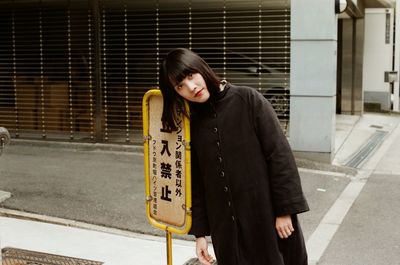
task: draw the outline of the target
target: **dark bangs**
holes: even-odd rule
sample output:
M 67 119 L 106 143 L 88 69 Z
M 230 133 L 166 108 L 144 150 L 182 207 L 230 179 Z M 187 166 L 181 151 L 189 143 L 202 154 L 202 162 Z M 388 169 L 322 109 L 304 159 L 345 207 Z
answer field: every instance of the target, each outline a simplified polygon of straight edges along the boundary
M 187 76 L 190 74 L 193 74 L 199 72 L 195 69 L 194 69 L 188 65 L 186 65 L 182 63 L 179 64 L 177 64 L 174 68 L 170 67 L 169 68 L 167 64 L 167 76 L 169 81 L 172 86 L 176 86 L 179 83 Z

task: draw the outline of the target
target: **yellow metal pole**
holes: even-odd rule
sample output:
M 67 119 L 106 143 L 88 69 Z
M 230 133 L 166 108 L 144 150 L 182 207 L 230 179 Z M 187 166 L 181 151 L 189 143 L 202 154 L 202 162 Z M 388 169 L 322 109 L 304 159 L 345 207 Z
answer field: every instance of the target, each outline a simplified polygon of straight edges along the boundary
M 167 265 L 172 265 L 172 240 L 171 231 L 170 233 L 167 229 L 166 233 L 167 249 Z

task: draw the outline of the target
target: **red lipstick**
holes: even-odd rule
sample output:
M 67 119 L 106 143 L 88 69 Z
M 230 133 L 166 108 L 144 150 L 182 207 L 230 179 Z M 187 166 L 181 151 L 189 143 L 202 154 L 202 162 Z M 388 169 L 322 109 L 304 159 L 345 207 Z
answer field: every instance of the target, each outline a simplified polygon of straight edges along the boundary
M 203 91 L 203 89 L 202 89 L 196 93 L 195 96 L 196 97 L 201 96 Z

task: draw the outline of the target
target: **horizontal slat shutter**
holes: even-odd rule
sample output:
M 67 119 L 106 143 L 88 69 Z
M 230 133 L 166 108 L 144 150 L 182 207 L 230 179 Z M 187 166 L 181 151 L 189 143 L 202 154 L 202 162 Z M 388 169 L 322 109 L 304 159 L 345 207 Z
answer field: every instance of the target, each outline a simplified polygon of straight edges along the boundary
M 90 35 L 91 30 L 89 6 L 87 1 L 65 1 L 14 1 L 3 6 L 1 10 L 9 15 L 1 17 L 1 27 L 7 29 L 1 32 L 7 42 L 1 42 L 5 49 L 12 52 L 1 54 L 7 62 L 5 66 L 10 71 L 4 79 L 9 80 L 7 84 L 1 86 L 0 90 L 13 95 L 12 99 L 8 101 L 0 115 L 13 134 L 17 137 L 26 138 L 38 138 L 60 140 L 78 140 L 93 141 L 93 88 L 93 81 L 91 77 L 93 73 L 92 56 Z M 3 99 L 0 104 L 4 105 Z
M 145 2 L 118 1 L 104 0 L 102 4 L 102 19 L 103 61 L 102 68 L 106 123 L 105 140 L 113 142 L 141 142 L 141 113 L 137 111 L 144 92 L 158 84 L 157 76 L 158 64 L 168 51 L 177 47 L 186 47 L 198 52 L 216 71 L 221 76 L 236 84 L 252 86 L 270 100 L 276 110 L 285 130 L 289 116 L 290 22 L 289 1 L 191 1 L 181 0 Z M 123 114 L 126 110 L 128 115 Z
M 101 42 L 102 57 L 101 70 L 102 76 L 103 126 L 103 140 L 107 142 L 122 143 L 142 143 L 142 132 L 141 101 L 145 92 L 156 85 L 157 76 L 156 31 L 156 12 L 154 2 L 140 3 L 140 6 L 136 6 L 136 2 L 130 0 L 128 3 L 111 1 L 101 1 Z
M 2 36 L 0 42 L 0 126 L 8 126 L 14 137 L 42 139 L 137 144 L 142 142 L 142 131 L 141 101 L 145 91 L 158 85 L 158 71 L 160 61 L 171 48 L 184 47 L 192 49 L 200 54 L 220 76 L 235 84 L 252 86 L 272 102 L 285 129 L 289 118 L 290 28 L 290 11 L 289 0 L 238 1 L 234 0 L 216 1 L 212 0 L 126 1 L 107 0 L 89 1 L 76 0 L 38 1 L 15 0 L 0 2 L 0 29 Z

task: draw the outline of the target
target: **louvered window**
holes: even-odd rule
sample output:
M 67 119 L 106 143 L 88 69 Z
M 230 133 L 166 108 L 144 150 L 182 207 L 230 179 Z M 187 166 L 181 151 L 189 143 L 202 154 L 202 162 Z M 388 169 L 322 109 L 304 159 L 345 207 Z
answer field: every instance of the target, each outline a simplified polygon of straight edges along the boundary
M 8 127 L 13 137 L 39 139 L 141 144 L 141 98 L 146 91 L 157 86 L 159 60 L 171 49 L 177 47 L 190 48 L 202 55 L 221 78 L 225 78 L 232 83 L 254 87 L 272 102 L 285 130 L 289 117 L 290 22 L 289 0 L 238 1 L 232 0 L 206 0 L 192 1 L 188 0 L 130 1 L 102 0 L 52 0 L 16 0 L 0 2 L 0 114 L 0 126 Z

